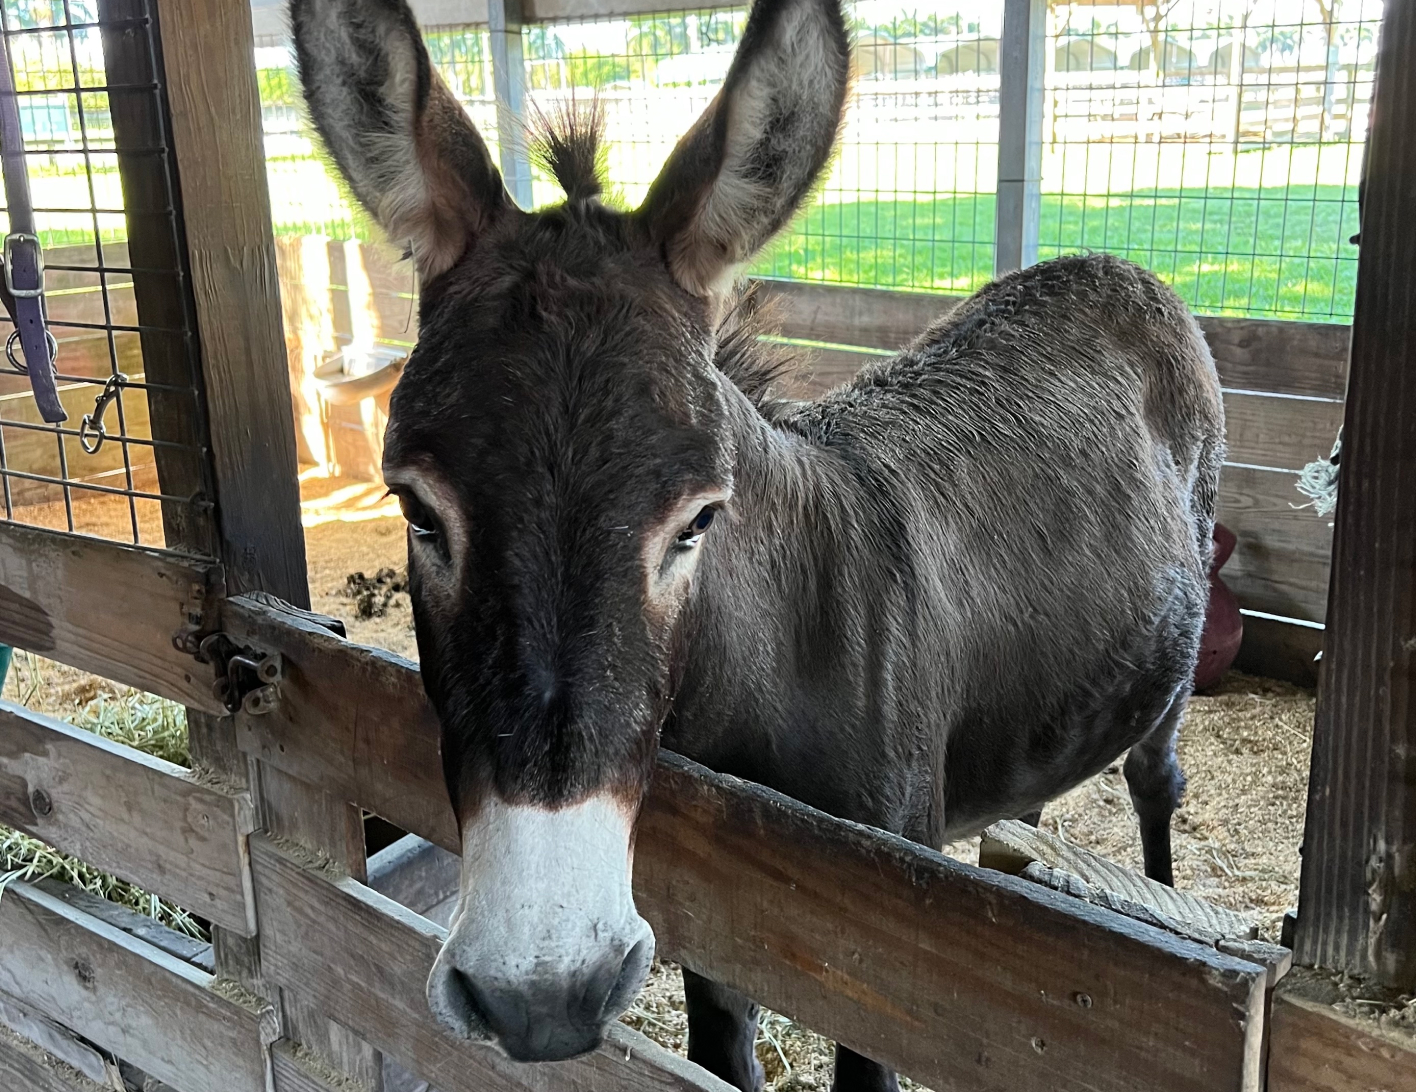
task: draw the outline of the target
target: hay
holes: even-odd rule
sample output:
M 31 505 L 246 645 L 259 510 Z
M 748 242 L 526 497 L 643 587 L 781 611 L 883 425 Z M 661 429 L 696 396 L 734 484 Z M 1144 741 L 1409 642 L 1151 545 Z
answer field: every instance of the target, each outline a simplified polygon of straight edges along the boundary
M 64 684 L 65 672 L 32 655 L 21 653 L 16 659 L 16 671 L 7 696 L 21 704 L 56 714 L 76 727 L 185 767 L 190 764 L 185 710 L 181 706 L 134 689 L 95 684 Z M 174 930 L 202 940 L 210 939 L 205 925 L 182 908 L 66 854 L 58 853 L 44 842 L 0 824 L 0 898 L 9 882 L 54 878 L 146 915 Z M 79 708 L 65 708 L 65 699 L 86 699 Z

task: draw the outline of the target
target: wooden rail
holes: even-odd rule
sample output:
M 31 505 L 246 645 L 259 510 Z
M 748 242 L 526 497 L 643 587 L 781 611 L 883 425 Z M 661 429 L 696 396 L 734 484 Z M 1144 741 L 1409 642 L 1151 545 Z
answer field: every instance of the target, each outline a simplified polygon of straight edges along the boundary
M 11 883 L 0 900 L 0 992 L 24 999 L 26 1004 L 184 1092 L 265 1092 L 265 1052 L 276 1031 L 267 1009 L 240 995 L 218 987 L 213 977 L 29 884 Z
M 1153 1075 L 1153 1088 L 1238 1089 L 1256 1073 L 1263 970 L 1018 881 L 958 865 L 925 848 L 825 816 L 771 792 L 664 755 L 637 836 L 635 883 L 640 908 L 657 931 L 661 954 L 720 979 L 934 1087 L 1119 1089 L 1133 1087 L 1137 1072 Z M 236 599 L 223 607 L 223 630 L 242 643 L 281 654 L 287 669 L 278 709 L 269 715 L 238 718 L 238 744 L 255 758 L 382 815 L 399 827 L 456 850 L 458 833 L 442 782 L 437 729 L 413 665 L 378 649 L 362 648 L 252 601 Z M 263 914 L 270 901 L 258 858 L 256 879 Z
M 642 910 L 656 927 L 662 951 L 934 1086 L 1127 1089 L 1143 1071 L 1158 1089 L 1250 1088 L 1256 1077 L 1264 969 L 1018 881 L 956 864 L 925 848 L 831 818 L 780 796 L 665 755 L 646 806 L 637 849 L 636 888 Z M 416 666 L 378 649 L 362 648 L 258 601 L 237 598 L 220 604 L 219 627 L 240 644 L 282 654 L 284 675 L 274 712 L 237 718 L 237 742 L 269 770 L 377 812 L 398 826 L 455 849 L 458 834 L 442 781 L 437 725 L 423 696 Z M 404 1031 L 390 1031 L 393 1012 L 346 1009 L 360 989 L 338 989 L 301 960 L 319 959 L 336 982 L 396 973 L 345 938 L 357 917 L 387 906 L 361 888 L 337 884 L 259 852 L 253 866 L 264 963 L 279 985 L 297 985 L 326 1011 L 417 1068 L 430 1035 L 414 1000 L 438 933 L 405 918 L 384 922 L 417 951 L 396 985 L 383 976 L 366 983 L 404 999 Z M 166 625 L 180 624 L 186 588 L 148 578 L 151 594 L 129 619 L 101 613 L 92 620 L 104 631 L 72 647 L 45 649 L 89 671 L 109 662 L 94 651 L 127 634 L 133 684 L 175 697 L 191 691 Z M 276 876 L 322 894 L 296 925 L 275 915 L 295 897 Z M 136 564 L 131 550 L 94 542 L 95 568 Z M 55 600 L 60 590 L 39 582 L 28 586 L 39 602 Z M 671 1072 L 645 1087 L 681 1087 Z M 144 563 L 158 571 L 168 560 L 155 555 Z
M 211 670 L 176 652 L 172 640 L 185 627 L 200 627 L 224 589 L 221 565 L 138 547 L 130 547 L 0 521 L 0 643 L 25 649 L 119 682 L 148 690 L 196 708 L 218 713 L 225 710 L 211 695 Z
M 1375 1020 L 1362 1020 L 1337 1012 L 1330 1003 L 1331 999 L 1315 1000 L 1297 983 L 1280 985 L 1273 996 L 1270 1031 L 1270 1060 L 1267 1092 L 1393 1092 L 1416 1087 L 1416 1041 L 1407 1033 L 1384 1031 Z
M 0 700 L 0 821 L 174 902 L 218 924 L 252 936 L 256 925 L 246 857 L 246 837 L 254 827 L 249 797 L 200 783 L 181 767 Z

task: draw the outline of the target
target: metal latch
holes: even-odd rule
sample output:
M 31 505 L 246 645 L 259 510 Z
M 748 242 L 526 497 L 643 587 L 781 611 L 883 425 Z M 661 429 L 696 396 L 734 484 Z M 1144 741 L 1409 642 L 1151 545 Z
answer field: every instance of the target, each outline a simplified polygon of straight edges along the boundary
M 212 685 L 212 695 L 232 713 L 242 711 L 250 715 L 263 715 L 272 711 L 279 702 L 278 685 L 283 675 L 283 661 L 279 652 L 263 653 L 241 647 L 224 633 L 217 632 L 202 639 L 195 656 L 198 662 L 211 664 L 215 670 L 216 678 Z

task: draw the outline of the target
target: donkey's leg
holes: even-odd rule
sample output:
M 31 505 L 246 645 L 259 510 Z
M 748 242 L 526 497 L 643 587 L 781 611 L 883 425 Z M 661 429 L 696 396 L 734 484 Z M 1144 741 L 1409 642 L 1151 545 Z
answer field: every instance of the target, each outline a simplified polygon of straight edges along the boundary
M 688 1020 L 688 1058 L 744 1092 L 756 1092 L 765 1084 L 765 1073 L 754 1051 L 760 1007 L 740 993 L 684 968 L 682 971 Z
M 1039 827 L 1042 815 L 1042 808 L 1019 816 L 1018 819 L 1026 824 L 1035 828 Z
M 1124 774 L 1138 818 L 1146 876 L 1172 886 L 1171 819 L 1180 802 L 1185 786 L 1185 779 L 1175 751 L 1176 739 L 1188 698 L 1187 690 L 1177 696 L 1168 710 L 1150 733 L 1131 748 L 1124 765 Z
M 837 1043 L 835 1050 L 834 1078 L 832 1084 L 832 1092 L 900 1092 L 896 1074 L 887 1068 Z

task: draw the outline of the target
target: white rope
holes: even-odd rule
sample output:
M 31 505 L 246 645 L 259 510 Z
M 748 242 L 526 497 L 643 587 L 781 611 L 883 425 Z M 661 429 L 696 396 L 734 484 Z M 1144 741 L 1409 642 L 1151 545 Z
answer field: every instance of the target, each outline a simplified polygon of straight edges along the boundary
M 1313 507 L 1318 516 L 1328 516 L 1335 510 L 1337 499 L 1340 455 L 1342 443 L 1340 430 L 1329 457 L 1306 464 L 1295 485 L 1298 491 L 1311 498 L 1308 504 L 1293 506 L 1299 508 Z

